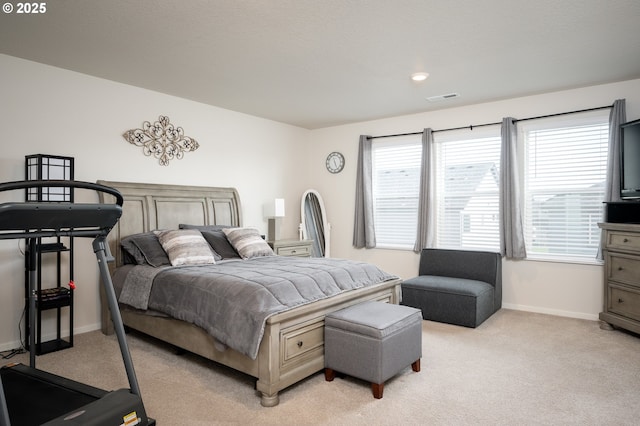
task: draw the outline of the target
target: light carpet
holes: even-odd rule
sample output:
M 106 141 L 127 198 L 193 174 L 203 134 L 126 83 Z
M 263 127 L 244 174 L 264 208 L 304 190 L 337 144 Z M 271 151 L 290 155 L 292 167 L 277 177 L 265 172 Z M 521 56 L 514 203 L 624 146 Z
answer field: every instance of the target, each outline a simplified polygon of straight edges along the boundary
M 502 309 L 475 330 L 423 320 L 423 357 L 419 374 L 408 368 L 385 384 L 383 400 L 373 399 L 369 384 L 346 376 L 327 383 L 321 372 L 281 392 L 279 405 L 272 408 L 262 408 L 252 378 L 191 354 L 177 355 L 172 347 L 136 333 L 127 334 L 146 409 L 159 425 L 275 424 L 363 425 L 640 425 L 640 337 L 620 330 L 603 331 L 597 322 Z M 37 368 L 105 389 L 127 387 L 126 377 L 115 338 L 96 331 L 76 336 L 73 348 L 37 357 Z M 28 364 L 28 355 L 22 354 L 11 360 Z

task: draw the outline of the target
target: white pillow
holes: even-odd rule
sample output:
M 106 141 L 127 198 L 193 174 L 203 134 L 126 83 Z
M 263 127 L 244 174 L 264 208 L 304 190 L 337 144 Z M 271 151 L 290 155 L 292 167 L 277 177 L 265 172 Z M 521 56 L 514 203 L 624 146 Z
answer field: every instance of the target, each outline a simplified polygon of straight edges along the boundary
M 224 228 L 222 230 L 231 244 L 243 259 L 247 259 L 262 256 L 273 256 L 274 254 L 272 249 L 268 244 L 260 235 L 257 229 L 249 228 Z
M 199 230 L 186 229 L 174 230 L 154 231 L 158 237 L 160 243 L 167 254 L 172 266 L 206 264 L 214 264 L 215 260 L 214 255 L 209 245 Z

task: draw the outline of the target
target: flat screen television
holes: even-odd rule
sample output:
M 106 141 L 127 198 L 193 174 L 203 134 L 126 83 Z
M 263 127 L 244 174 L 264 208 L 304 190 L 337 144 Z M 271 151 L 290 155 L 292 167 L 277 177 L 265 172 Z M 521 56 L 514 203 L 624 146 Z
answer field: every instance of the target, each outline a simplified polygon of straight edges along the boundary
M 620 125 L 621 137 L 621 142 L 620 147 L 621 151 L 620 195 L 621 199 L 625 200 L 640 199 L 640 119 Z

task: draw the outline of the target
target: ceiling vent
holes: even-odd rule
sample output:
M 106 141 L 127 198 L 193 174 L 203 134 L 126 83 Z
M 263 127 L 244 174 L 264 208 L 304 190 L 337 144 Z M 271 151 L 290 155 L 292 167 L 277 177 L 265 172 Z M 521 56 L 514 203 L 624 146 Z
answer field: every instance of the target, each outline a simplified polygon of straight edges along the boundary
M 433 96 L 426 98 L 429 102 L 437 102 L 450 99 L 459 97 L 460 95 L 457 93 L 450 93 L 448 94 Z

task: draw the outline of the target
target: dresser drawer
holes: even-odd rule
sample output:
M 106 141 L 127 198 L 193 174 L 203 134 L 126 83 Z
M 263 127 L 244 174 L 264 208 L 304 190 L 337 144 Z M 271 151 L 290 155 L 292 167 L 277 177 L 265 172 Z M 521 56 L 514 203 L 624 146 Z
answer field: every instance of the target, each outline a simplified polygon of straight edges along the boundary
M 612 250 L 629 251 L 633 251 L 640 252 L 640 234 L 636 233 L 620 231 L 608 231 L 607 233 L 606 248 Z
M 607 267 L 608 279 L 627 284 L 640 287 L 640 257 L 631 255 L 627 255 L 609 252 L 607 255 Z
M 289 240 L 285 240 L 269 241 L 268 243 L 272 248 L 276 255 L 284 256 L 305 257 L 311 257 L 313 249 L 312 250 L 313 240 L 295 240 L 291 239 Z
M 321 356 L 324 350 L 324 320 L 320 318 L 316 321 L 307 324 L 300 327 L 295 327 L 283 330 L 281 337 L 281 344 L 284 349 L 282 352 L 281 366 L 284 368 L 302 361 L 304 359 L 308 359 L 308 357 Z
M 614 285 L 610 285 L 608 290 L 609 292 L 608 298 L 609 302 L 608 311 L 619 314 L 623 316 L 637 320 L 640 320 L 640 292 L 630 288 L 625 288 Z
M 301 245 L 297 246 L 291 246 L 277 247 L 276 254 L 283 256 L 288 256 L 311 257 L 311 251 L 309 245 Z

